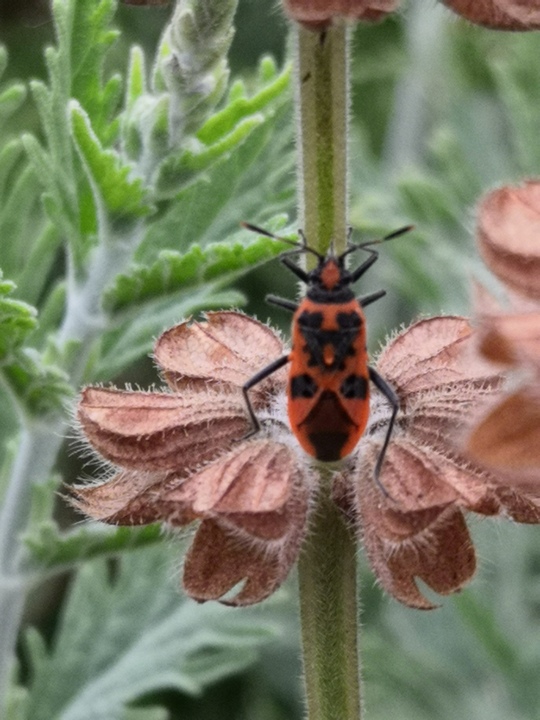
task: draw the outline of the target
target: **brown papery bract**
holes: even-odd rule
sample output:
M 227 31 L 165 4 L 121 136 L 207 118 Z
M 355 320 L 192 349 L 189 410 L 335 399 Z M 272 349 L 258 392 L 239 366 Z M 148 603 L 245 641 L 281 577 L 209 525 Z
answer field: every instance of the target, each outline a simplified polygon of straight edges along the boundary
M 137 6 L 165 6 L 169 4 L 170 0 L 120 0 L 125 4 Z
M 240 388 L 252 374 L 286 352 L 277 335 L 267 327 L 237 312 L 212 313 L 203 323 L 181 323 L 157 340 L 155 356 L 169 385 L 169 391 L 146 392 L 86 387 L 81 396 L 78 411 L 79 424 L 92 446 L 117 469 L 104 482 L 74 487 L 72 504 L 89 516 L 111 524 L 137 525 L 161 521 L 174 528 L 197 523 L 194 537 L 185 559 L 183 577 L 185 591 L 198 601 L 215 600 L 237 606 L 262 601 L 282 584 L 296 560 L 307 531 L 309 514 L 319 475 L 281 420 L 285 415 L 286 375 L 280 371 L 254 395 L 262 427 L 258 436 L 246 437 L 251 427 Z M 334 475 L 332 497 L 364 542 L 373 570 L 386 590 L 402 602 L 417 608 L 434 607 L 415 584 L 419 578 L 433 590 L 444 595 L 459 590 L 473 575 L 476 557 L 462 511 L 468 510 L 487 515 L 503 514 L 520 522 L 539 522 L 540 511 L 536 495 L 513 487 L 458 452 L 456 439 L 471 415 L 502 396 L 504 379 L 499 369 L 478 355 L 472 327 L 462 317 L 439 317 L 418 322 L 392 339 L 378 358 L 377 370 L 397 391 L 401 406 L 381 474 L 384 492 L 373 481 L 373 471 L 389 422 L 388 400 L 374 390 L 368 428 L 357 449 Z
M 445 4 L 455 12 L 473 23 L 493 29 L 512 31 L 523 31 L 540 29 L 540 0 L 442 0 Z
M 394 11 L 399 6 L 399 0 L 283 0 L 286 12 L 290 18 L 313 30 L 321 30 L 330 25 L 335 18 L 341 17 L 350 20 L 372 22 L 381 20 L 388 14 Z
M 402 602 L 417 608 L 428 609 L 435 606 L 420 591 L 414 579 L 419 578 L 437 593 L 446 594 L 459 590 L 471 577 L 475 568 L 474 550 L 463 516 L 465 510 L 487 515 L 504 514 L 519 521 L 540 522 L 540 508 L 537 499 L 501 485 L 482 467 L 457 451 L 457 440 L 472 412 L 499 395 L 503 379 L 497 369 L 475 354 L 473 330 L 465 317 L 440 317 L 420 321 L 401 333 L 385 347 L 378 360 L 377 369 L 398 391 L 401 408 L 393 438 L 388 449 L 380 478 L 387 497 L 373 485 L 372 470 L 384 438 L 385 427 L 381 421 L 386 400 L 376 393 L 373 398 L 371 419 L 352 474 L 354 478 L 352 506 L 345 514 L 358 518 L 357 527 L 375 573 L 384 588 Z
M 78 421 L 89 442 L 105 458 L 121 468 L 104 483 L 74 487 L 72 504 L 90 517 L 112 524 L 137 525 L 160 521 L 177 528 L 199 520 L 200 524 L 185 561 L 184 584 L 186 591 L 197 600 L 218 599 L 237 605 L 258 602 L 276 589 L 284 580 L 296 558 L 306 529 L 309 492 L 304 466 L 297 452 L 278 440 L 283 428 L 277 423 L 271 440 L 262 434 L 255 439 L 245 438 L 251 429 L 241 388 L 250 376 L 285 350 L 276 334 L 267 327 L 237 312 L 211 313 L 204 322 L 180 324 L 164 333 L 156 342 L 155 357 L 171 390 L 158 392 L 122 391 L 115 389 L 87 388 L 82 392 L 78 408 Z M 253 393 L 257 410 L 267 412 L 277 393 L 284 395 L 284 375 L 279 373 Z
M 528 181 L 517 187 L 503 187 L 489 193 L 479 204 L 477 220 L 477 239 L 480 252 L 489 269 L 507 286 L 529 298 L 540 300 L 540 181 Z
M 477 239 L 480 251 L 489 267 L 506 286 L 508 301 L 506 307 L 495 301 L 484 288 L 477 286 L 475 298 L 478 332 L 478 351 L 485 359 L 505 367 L 512 378 L 512 387 L 477 415 L 463 443 L 466 452 L 475 462 L 480 463 L 511 485 L 534 492 L 540 487 L 540 211 L 540 182 L 530 181 L 518 187 L 503 187 L 488 194 L 479 205 Z
M 277 335 L 268 327 L 240 313 L 223 311 L 207 314 L 205 323 L 184 322 L 164 332 L 157 341 L 154 352 L 154 358 L 171 388 L 177 391 L 217 388 L 220 393 L 231 392 L 236 395 L 245 382 L 263 367 L 283 353 L 283 344 Z M 251 394 L 253 406 L 264 404 L 265 395 L 284 385 L 286 372 L 282 370 L 273 374 L 254 388 Z

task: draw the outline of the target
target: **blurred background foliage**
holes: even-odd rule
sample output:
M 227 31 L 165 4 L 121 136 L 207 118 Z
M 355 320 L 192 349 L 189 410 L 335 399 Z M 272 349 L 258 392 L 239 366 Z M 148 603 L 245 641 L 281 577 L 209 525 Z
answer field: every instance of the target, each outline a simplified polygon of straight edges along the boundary
M 434 3 L 408 0 L 402 12 L 378 25 L 355 29 L 352 62 L 353 98 L 351 113 L 351 221 L 357 233 L 371 237 L 412 221 L 417 231 L 385 247 L 379 263 L 366 281 L 365 292 L 386 287 L 388 296 L 369 310 L 371 348 L 375 349 L 389 331 L 421 314 L 470 312 L 470 280 L 475 275 L 497 290 L 476 256 L 473 237 L 475 200 L 491 187 L 540 173 L 538 34 L 502 34 L 468 26 Z M 163 678 L 155 686 L 149 681 L 142 697 L 127 691 L 117 702 L 135 701 L 113 717 L 146 720 L 290 720 L 302 717 L 294 580 L 255 612 L 196 606 L 176 595 L 173 568 L 182 549 L 175 541 L 156 546 L 150 538 L 151 548 L 132 550 L 130 581 L 125 567 L 104 566 L 102 560 L 89 561 L 76 580 L 68 573 L 38 585 L 28 603 L 25 625 L 39 628 L 39 637 L 31 630 L 21 650 L 21 678 L 32 687 L 29 701 L 22 686 L 12 704 L 13 718 L 53 718 L 62 701 L 57 697 L 63 684 L 80 685 L 79 703 L 111 691 L 99 683 L 102 645 L 91 661 L 93 633 L 102 640 L 116 631 L 116 669 L 131 658 L 130 673 L 146 668 L 145 648 L 136 647 L 140 628 L 166 617 L 165 607 L 178 605 L 177 624 L 169 627 L 179 643 L 161 657 Z M 363 658 L 367 715 L 369 719 L 436 720 L 536 720 L 540 705 L 540 537 L 538 529 L 471 519 L 481 570 L 470 587 L 434 612 L 423 613 L 403 608 L 380 593 L 362 559 L 360 563 L 363 616 Z M 42 51 L 54 38 L 46 0 L 10 1 L 0 5 L 0 39 L 10 58 L 3 80 L 47 77 Z M 242 76 L 249 85 L 261 56 L 270 53 L 281 66 L 288 53 L 287 25 L 274 5 L 263 0 L 240 0 L 230 58 L 232 77 Z M 152 56 L 171 8 L 120 7 L 114 23 L 122 32 L 107 60 L 107 73 L 124 69 L 130 45 L 137 42 Z M 246 310 L 285 329 L 289 319 L 262 302 L 266 291 L 291 297 L 296 290 L 294 281 L 274 259 L 236 280 L 234 286 L 247 300 Z M 2 143 L 22 129 L 41 135 L 40 123 L 31 95 L 2 128 Z M 285 160 L 281 208 L 295 223 L 293 158 L 290 151 Z M 144 385 L 156 380 L 150 361 L 139 361 L 115 379 Z M 228 624 L 241 623 L 245 644 L 234 643 L 219 653 L 209 630 L 225 633 Z M 66 479 L 80 475 L 79 461 L 65 453 L 59 467 Z M 102 584 L 93 606 L 83 599 L 98 577 Z M 72 703 L 58 718 L 87 717 Z M 246 219 L 258 223 L 268 215 L 261 195 L 259 211 Z M 113 619 L 106 625 L 104 613 L 126 617 L 121 634 Z M 194 627 L 193 654 L 181 630 Z M 60 506 L 56 514 L 64 526 L 72 520 Z M 80 622 L 91 606 L 94 625 Z M 98 712 L 91 717 L 115 720 Z

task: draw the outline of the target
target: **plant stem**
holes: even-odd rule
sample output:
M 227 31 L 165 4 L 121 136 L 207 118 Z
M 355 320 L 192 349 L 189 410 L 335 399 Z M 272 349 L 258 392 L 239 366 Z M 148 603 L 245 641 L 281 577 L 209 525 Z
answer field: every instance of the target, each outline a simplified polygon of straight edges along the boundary
M 30 497 L 32 484 L 48 478 L 56 458 L 63 425 L 60 421 L 54 421 L 47 425 L 43 423 L 28 423 L 21 433 L 9 483 L 3 500 L 0 517 L 0 713 L 5 703 L 9 678 L 28 585 L 28 580 L 22 571 L 23 549 L 20 540 L 20 535 L 26 526 L 30 507 Z
M 70 419 L 63 415 L 42 421 L 23 417 L 19 443 L 12 467 L 10 479 L 0 512 L 0 715 L 6 700 L 6 695 L 25 598 L 28 587 L 27 554 L 21 542 L 21 535 L 27 526 L 31 505 L 30 500 L 32 486 L 44 482 L 50 477 Z M 114 275 L 122 271 L 129 261 L 139 239 L 138 229 L 129 242 L 125 239 L 98 245 L 84 282 L 76 283 L 72 277 L 68 285 L 66 314 L 58 335 L 59 346 L 65 348 L 76 342 L 79 350 L 66 354 L 66 369 L 74 388 L 79 385 L 93 342 L 103 331 L 106 319 L 100 309 L 100 299 L 104 289 Z
M 330 497 L 329 483 L 321 483 L 317 506 L 313 514 L 312 526 L 299 561 L 299 577 L 304 669 L 308 711 L 308 720 L 358 720 L 361 716 L 357 617 L 356 552 L 354 539 L 350 530 L 346 527 L 338 509 Z
M 308 720 L 359 720 L 361 713 L 357 619 L 356 556 L 355 542 L 331 496 L 330 473 L 323 470 L 320 474 L 320 485 L 309 534 L 299 562 L 299 582 L 302 637 Z M 325 254 L 333 240 L 336 253 L 345 250 L 347 238 L 348 186 L 347 152 L 349 99 L 348 76 L 348 31 L 345 25 L 336 25 L 320 34 L 302 28 L 298 30 L 297 96 L 299 111 L 299 167 L 302 220 L 309 246 Z
M 302 224 L 310 246 L 319 252 L 325 253 L 333 239 L 336 252 L 344 251 L 346 245 L 348 205 L 348 182 L 347 159 L 349 99 L 348 84 L 348 28 L 344 25 L 336 25 L 321 33 L 300 28 L 298 32 L 298 57 L 297 94 L 299 113 L 299 187 Z

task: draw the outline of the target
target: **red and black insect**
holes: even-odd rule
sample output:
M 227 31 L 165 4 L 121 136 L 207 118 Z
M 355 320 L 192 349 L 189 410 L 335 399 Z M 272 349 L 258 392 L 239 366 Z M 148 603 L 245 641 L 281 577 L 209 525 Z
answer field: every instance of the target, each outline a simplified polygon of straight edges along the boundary
M 309 248 L 303 235 L 303 245 L 280 256 L 281 262 L 307 285 L 306 296 L 297 304 L 289 300 L 269 295 L 266 301 L 294 313 L 292 323 L 292 348 L 290 353 L 274 361 L 251 378 L 242 388 L 255 433 L 261 428 L 247 394 L 250 389 L 286 364 L 291 363 L 288 381 L 288 414 L 291 427 L 300 444 L 307 453 L 321 461 L 330 462 L 341 460 L 353 451 L 364 431 L 369 417 L 369 380 L 387 398 L 392 410 L 387 432 L 374 471 L 377 482 L 391 435 L 399 405 L 397 396 L 393 389 L 368 363 L 366 344 L 366 325 L 363 308 L 387 294 L 382 290 L 357 298 L 351 286 L 377 261 L 378 253 L 371 245 L 392 239 L 410 230 L 413 226 L 406 226 L 379 240 L 349 246 L 345 252 L 336 256 L 332 249 L 324 256 Z M 302 253 L 310 253 L 316 256 L 318 265 L 307 273 L 289 258 Z M 354 270 L 345 268 L 346 257 L 357 250 L 364 250 L 370 256 Z M 288 241 L 254 225 L 244 223 L 245 228 L 275 239 Z

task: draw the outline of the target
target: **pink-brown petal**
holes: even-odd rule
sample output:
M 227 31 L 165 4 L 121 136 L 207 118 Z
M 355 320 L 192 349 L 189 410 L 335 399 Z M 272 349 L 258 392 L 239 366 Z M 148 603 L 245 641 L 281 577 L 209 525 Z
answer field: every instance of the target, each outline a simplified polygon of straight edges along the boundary
M 123 467 L 151 472 L 162 470 L 173 470 L 186 473 L 206 460 L 213 458 L 229 446 L 231 442 L 244 436 L 251 427 L 241 395 L 233 396 L 221 396 L 215 393 L 189 393 L 179 394 L 134 392 L 88 387 L 82 393 L 78 408 L 78 420 L 90 444 L 104 457 L 114 463 Z
M 442 455 L 431 448 L 418 445 L 405 438 L 396 438 L 388 450 L 380 479 L 395 504 L 402 512 L 412 512 L 455 503 L 468 509 L 489 509 L 496 513 L 497 504 L 493 507 L 491 487 L 486 480 L 481 478 L 478 469 L 465 466 L 465 460 L 460 464 L 456 459 Z
M 163 333 L 157 341 L 154 353 L 156 363 L 162 368 L 165 377 L 172 389 L 177 390 L 217 387 L 222 391 L 237 391 L 256 373 L 284 353 L 283 344 L 276 334 L 267 326 L 241 313 L 229 311 L 208 314 L 204 322 L 184 322 Z M 253 403 L 258 406 L 264 401 L 265 393 L 274 392 L 285 383 L 285 375 L 282 371 L 274 374 L 252 391 Z
M 535 387 L 527 387 L 507 396 L 490 411 L 474 428 L 468 437 L 467 450 L 473 459 L 496 470 L 515 472 L 529 471 L 536 472 L 540 482 L 540 390 Z
M 69 488 L 71 495 L 69 502 L 82 513 L 96 520 L 118 524 L 136 525 L 150 523 L 157 519 L 154 508 L 147 508 L 148 512 L 145 512 L 144 508 L 133 507 L 128 513 L 119 515 L 120 519 L 109 520 L 120 513 L 135 499 L 153 485 L 162 482 L 166 477 L 165 473 L 160 474 L 137 472 L 121 471 L 102 483 L 98 484 L 77 485 Z
M 479 349 L 485 358 L 491 361 L 511 365 L 521 362 L 530 364 L 540 370 L 540 311 L 536 312 L 499 314 L 491 317 L 481 317 L 479 325 Z
M 289 497 L 297 470 L 297 462 L 295 454 L 286 446 L 267 439 L 246 441 L 232 448 L 229 452 L 190 477 L 187 481 L 175 489 L 167 493 L 167 501 L 189 503 L 198 514 L 213 513 L 266 513 L 282 508 Z
M 527 524 L 536 524 L 540 523 L 540 489 L 537 482 L 533 493 L 521 492 L 515 487 L 501 486 L 495 488 L 495 492 L 501 506 L 501 512 L 516 522 Z
M 247 535 L 254 540 L 263 542 L 267 548 L 273 546 L 267 541 L 279 541 L 282 552 L 296 554 L 300 541 L 305 535 L 307 520 L 310 491 L 303 474 L 297 468 L 295 476 L 291 478 L 290 495 L 283 507 L 272 512 L 258 513 L 236 513 L 224 514 L 220 516 L 220 521 L 223 527 L 227 527 L 243 536 Z
M 428 391 L 464 383 L 468 384 L 475 382 L 481 385 L 501 381 L 492 366 L 473 354 L 471 342 L 473 330 L 466 318 L 455 316 L 448 316 L 424 319 L 412 325 L 388 343 L 377 360 L 377 369 L 394 387 L 403 398 L 414 392 Z
M 446 5 L 454 11 L 471 22 L 486 27 L 499 30 L 516 31 L 536 30 L 540 29 L 540 0 L 442 0 Z
M 199 528 L 185 558 L 183 582 L 186 593 L 198 601 L 221 600 L 226 604 L 238 606 L 254 604 L 263 600 L 275 591 L 285 579 L 297 555 L 299 542 L 279 548 L 253 542 L 247 535 L 243 536 L 223 527 L 216 521 L 205 520 Z M 223 596 L 233 590 L 239 583 L 243 583 L 241 589 L 231 598 L 223 600 Z
M 386 15 L 397 8 L 400 0 L 284 0 L 285 9 L 290 18 L 314 30 L 319 30 L 329 25 L 335 17 L 344 17 L 351 20 L 358 20 L 371 22 L 380 20 Z
M 540 236 L 540 181 L 528 181 L 520 186 L 514 187 L 507 186 L 490 192 L 479 205 L 477 224 L 477 238 L 479 249 L 488 267 L 509 287 L 530 298 L 540 300 L 540 244 L 537 240 Z
M 416 578 L 420 579 L 436 592 L 445 595 L 459 590 L 474 574 L 476 565 L 475 554 L 464 518 L 459 509 L 451 505 L 444 508 L 435 508 L 415 513 L 401 513 L 388 509 L 384 512 L 381 508 L 370 506 L 365 494 L 359 508 L 365 522 L 363 534 L 366 551 L 374 572 L 384 588 L 402 603 L 420 609 L 429 609 L 437 607 L 425 598 L 418 588 Z M 396 542 L 398 531 L 401 536 L 400 541 Z M 390 533 L 393 537 L 388 539 Z

